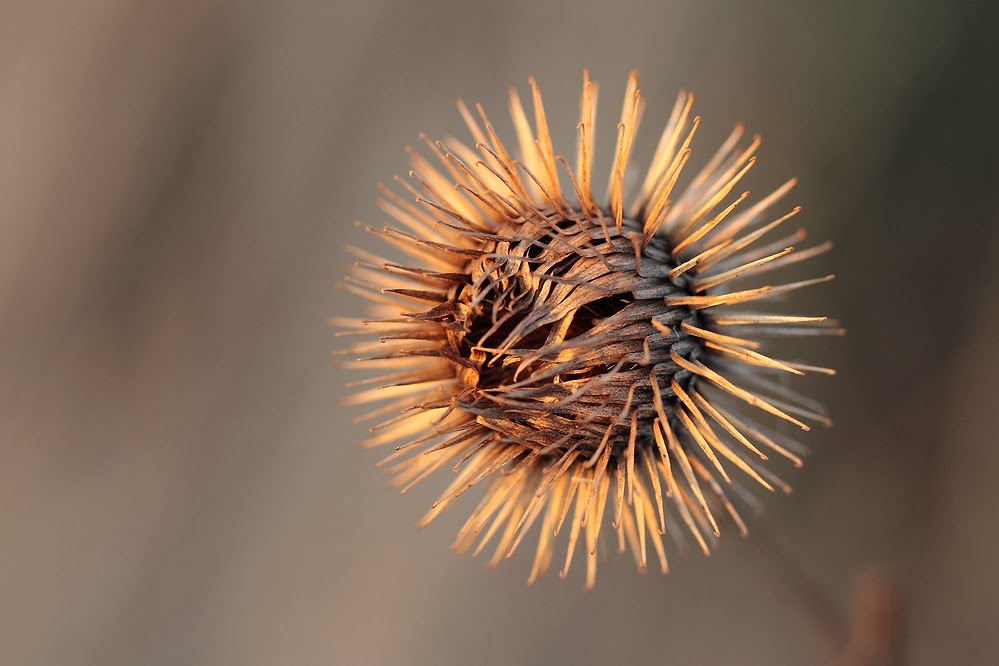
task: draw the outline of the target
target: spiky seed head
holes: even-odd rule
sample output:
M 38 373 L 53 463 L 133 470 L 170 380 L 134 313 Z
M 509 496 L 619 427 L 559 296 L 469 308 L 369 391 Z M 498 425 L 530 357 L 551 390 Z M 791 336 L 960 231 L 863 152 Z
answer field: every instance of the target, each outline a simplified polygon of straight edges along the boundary
M 691 180 L 681 179 L 700 118 L 691 118 L 692 94 L 680 92 L 636 196 L 625 205 L 624 178 L 643 105 L 634 72 L 628 81 L 606 197 L 594 197 L 592 161 L 597 85 L 584 76 L 575 168 L 554 151 L 538 86 L 531 80 L 533 127 L 515 90 L 509 99 L 518 147 L 503 145 L 481 107 L 474 114 L 459 100 L 458 107 L 474 138 L 475 150 L 457 141 L 424 141 L 434 162 L 411 150 L 413 184 L 397 179 L 408 195 L 399 196 L 383 186 L 381 206 L 400 226 L 369 230 L 410 260 L 397 262 L 362 251 L 344 286 L 374 303 L 371 319 L 335 319 L 341 333 L 373 337 L 344 351 L 360 358 L 345 365 L 383 370 L 349 399 L 350 403 L 382 403 L 359 420 L 376 422 L 365 445 L 396 447 L 382 463 L 403 491 L 442 467 L 453 467 L 454 479 L 420 523 L 427 524 L 467 490 L 483 482 L 489 486 L 453 543 L 459 553 L 495 545 L 492 566 L 512 554 L 533 524 L 541 522 L 530 582 L 551 568 L 557 537 L 567 530 L 563 577 L 579 546 L 586 552 L 586 587 L 594 584 L 599 536 L 608 521 L 621 551 L 629 547 L 639 568 L 645 570 L 650 545 L 663 572 L 668 571 L 664 533 L 683 541 L 687 534 L 707 554 L 727 518 L 744 534 L 747 529 L 729 495 L 742 503 L 754 501 L 742 484 L 748 479 L 769 490 L 790 488 L 762 464 L 773 454 L 800 465 L 802 448 L 785 435 L 742 413 L 756 410 L 808 431 L 807 422 L 829 423 L 822 407 L 785 387 L 776 375 L 833 371 L 765 356 L 759 337 L 842 333 L 835 323 L 819 316 L 788 316 L 740 308 L 832 278 L 751 287 L 737 283 L 828 250 L 828 244 L 791 253 L 805 233 L 780 234 L 781 226 L 800 210 L 770 213 L 794 185 L 793 179 L 755 204 L 744 206 L 748 193 L 731 193 L 754 163 L 759 137 L 745 142 L 741 125 Z

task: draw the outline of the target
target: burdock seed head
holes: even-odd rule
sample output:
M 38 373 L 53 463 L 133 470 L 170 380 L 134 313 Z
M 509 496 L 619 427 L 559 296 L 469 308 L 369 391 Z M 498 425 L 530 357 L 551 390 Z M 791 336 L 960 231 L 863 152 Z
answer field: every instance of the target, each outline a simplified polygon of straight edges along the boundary
M 634 73 L 628 81 L 606 196 L 595 198 L 592 164 L 597 85 L 584 76 L 575 168 L 554 151 L 538 86 L 532 80 L 533 128 L 515 90 L 509 97 L 518 146 L 503 144 L 482 109 L 457 105 L 475 140 L 475 150 L 457 141 L 425 141 L 431 159 L 412 151 L 412 184 L 397 178 L 405 197 L 384 188 L 381 206 L 399 226 L 368 230 L 409 258 L 401 263 L 362 251 L 344 286 L 374 303 L 371 319 L 336 319 L 342 333 L 372 337 L 346 351 L 360 358 L 345 365 L 382 370 L 349 399 L 351 404 L 382 403 L 359 419 L 376 421 L 366 446 L 391 445 L 396 450 L 382 462 L 403 491 L 442 467 L 454 468 L 453 480 L 421 522 L 425 525 L 477 483 L 489 486 L 454 541 L 458 553 L 497 544 L 490 565 L 510 556 L 535 522 L 541 523 L 530 581 L 549 570 L 560 535 L 566 542 L 563 577 L 580 545 L 587 554 L 587 587 L 594 583 L 601 525 L 609 522 L 620 551 L 628 547 L 643 570 L 650 543 L 664 573 L 668 569 L 663 533 L 682 541 L 688 533 L 706 554 L 726 514 L 743 534 L 746 528 L 732 501 L 753 502 L 743 483 L 747 478 L 769 490 L 789 488 L 761 463 L 776 454 L 800 466 L 801 446 L 742 412 L 762 413 L 807 431 L 807 422 L 829 423 L 822 407 L 785 387 L 782 376 L 833 371 L 765 356 L 759 337 L 841 332 L 824 317 L 783 315 L 743 309 L 833 277 L 752 287 L 739 283 L 828 250 L 828 243 L 792 253 L 805 232 L 783 236 L 780 229 L 799 209 L 769 214 L 794 185 L 793 179 L 753 205 L 731 192 L 754 163 L 759 138 L 744 142 L 740 125 L 692 179 L 681 178 L 700 119 L 690 117 L 693 95 L 681 91 L 633 201 L 625 201 L 624 181 L 643 103 Z

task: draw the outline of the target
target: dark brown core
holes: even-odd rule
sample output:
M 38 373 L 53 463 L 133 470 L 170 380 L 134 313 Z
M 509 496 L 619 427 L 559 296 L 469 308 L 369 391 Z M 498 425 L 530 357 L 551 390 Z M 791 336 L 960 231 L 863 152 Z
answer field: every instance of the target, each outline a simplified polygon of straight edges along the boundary
M 684 320 L 697 326 L 697 316 L 687 308 L 667 305 L 664 298 L 691 293 L 683 276 L 674 282 L 668 274 L 676 265 L 664 240 L 655 237 L 635 259 L 642 228 L 637 221 L 625 219 L 619 232 L 611 221 L 602 224 L 561 220 L 556 233 L 525 222 L 506 238 L 501 235 L 482 242 L 483 255 L 467 265 L 469 283 L 454 289 L 451 305 L 455 314 L 444 353 L 455 362 L 464 387 L 457 399 L 462 409 L 477 415 L 478 421 L 506 438 L 548 450 L 555 457 L 574 446 L 584 453 L 597 451 L 605 437 L 615 453 L 628 445 L 633 413 L 638 423 L 638 444 L 654 446 L 651 427 L 657 416 L 649 373 L 655 373 L 666 407 L 675 399 L 671 384 L 674 379 L 685 390 L 692 378 L 669 358 L 671 350 L 689 359 L 700 344 L 678 329 Z

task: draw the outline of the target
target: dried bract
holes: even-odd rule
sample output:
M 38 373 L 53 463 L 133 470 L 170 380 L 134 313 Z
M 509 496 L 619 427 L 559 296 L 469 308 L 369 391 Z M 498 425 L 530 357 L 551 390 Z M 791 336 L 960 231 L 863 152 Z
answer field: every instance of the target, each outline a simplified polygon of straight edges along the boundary
M 456 539 L 454 550 L 479 552 L 494 543 L 493 565 L 512 554 L 534 523 L 541 522 L 530 581 L 551 568 L 557 536 L 568 531 L 561 572 L 566 575 L 578 546 L 586 552 L 587 586 L 594 584 L 599 536 L 609 522 L 620 550 L 629 549 L 642 570 L 652 549 L 662 571 L 667 571 L 665 532 L 682 541 L 688 536 L 707 554 L 726 515 L 743 533 L 746 527 L 730 498 L 753 502 L 741 483 L 748 479 L 769 490 L 790 488 L 762 464 L 773 454 L 800 466 L 801 447 L 784 434 L 743 414 L 757 410 L 804 430 L 829 421 L 822 407 L 785 387 L 779 376 L 833 371 L 764 355 L 760 339 L 780 335 L 839 334 L 838 325 L 820 316 L 786 316 L 743 308 L 832 278 L 750 286 L 738 284 L 830 249 L 828 243 L 793 252 L 805 232 L 780 233 L 799 208 L 775 216 L 770 212 L 794 185 L 793 179 L 753 205 L 732 191 L 755 162 L 759 138 L 745 139 L 740 125 L 694 177 L 682 178 L 700 118 L 691 118 L 692 94 L 680 93 L 635 197 L 625 201 L 625 175 L 643 104 L 634 73 L 628 82 L 606 196 L 595 199 L 592 162 L 597 85 L 584 77 L 575 166 L 554 152 L 539 89 L 532 79 L 534 127 L 515 91 L 509 102 L 517 137 L 517 149 L 501 142 L 481 107 L 458 105 L 476 145 L 425 140 L 430 159 L 412 151 L 412 183 L 398 179 L 404 197 L 384 188 L 381 205 L 399 227 L 369 230 L 410 260 L 397 262 L 362 251 L 344 286 L 374 303 L 370 319 L 335 319 L 343 334 L 373 337 L 344 351 L 360 358 L 345 365 L 383 370 L 349 399 L 352 404 L 382 403 L 360 419 L 376 421 L 366 445 L 396 447 L 382 463 L 403 491 L 440 468 L 453 468 L 453 480 L 421 522 L 426 525 L 474 485 L 489 485 Z

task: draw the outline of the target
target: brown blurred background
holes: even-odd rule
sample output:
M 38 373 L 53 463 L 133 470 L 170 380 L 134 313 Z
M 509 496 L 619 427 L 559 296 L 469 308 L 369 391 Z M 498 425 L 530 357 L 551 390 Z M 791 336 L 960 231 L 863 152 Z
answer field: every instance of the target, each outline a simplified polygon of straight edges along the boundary
M 999 454 L 995 422 L 999 399 L 999 242 L 996 11 L 948 2 L 701 2 L 505 0 L 501 2 L 182 2 L 5 0 L 0 15 L 0 664 L 412 664 L 673 663 L 682 664 L 999 664 L 999 531 L 994 517 Z M 523 555 L 492 571 L 447 549 L 466 505 L 421 533 L 412 527 L 445 480 L 438 477 L 403 498 L 385 488 L 373 453 L 354 446 L 363 431 L 338 402 L 346 376 L 330 366 L 327 315 L 360 312 L 359 302 L 334 288 L 349 261 L 341 246 L 366 240 L 351 225 L 356 218 L 385 223 L 374 204 L 376 183 L 408 169 L 402 148 L 419 134 L 464 136 L 453 98 L 482 101 L 505 133 L 505 90 L 538 77 L 561 152 L 572 155 L 581 70 L 585 65 L 603 86 L 598 139 L 605 169 L 626 73 L 637 66 L 648 101 L 638 163 L 646 161 L 679 87 L 695 90 L 703 122 L 694 153 L 704 159 L 738 119 L 764 136 L 762 159 L 749 184 L 757 196 L 794 174 L 812 238 L 833 238 L 837 248 L 813 269 L 836 271 L 841 279 L 803 296 L 804 310 L 841 317 L 850 336 L 804 346 L 811 360 L 841 369 L 838 377 L 805 384 L 831 406 L 837 426 L 807 438 L 814 452 L 805 468 L 790 475 L 795 495 L 770 497 L 748 540 L 725 534 L 715 556 L 673 555 L 671 575 L 638 576 L 629 557 L 611 556 L 587 595 L 579 575 L 524 585 L 531 559 Z

